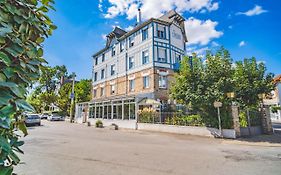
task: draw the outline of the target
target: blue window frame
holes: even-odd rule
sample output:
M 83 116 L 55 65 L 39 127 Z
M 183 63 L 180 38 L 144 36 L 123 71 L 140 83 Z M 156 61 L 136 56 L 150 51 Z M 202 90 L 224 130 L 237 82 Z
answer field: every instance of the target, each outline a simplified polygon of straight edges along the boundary
M 132 69 L 134 66 L 134 57 L 129 57 L 128 65 L 128 69 Z
M 142 52 L 142 64 L 146 64 L 149 63 L 149 54 L 148 50 L 146 50 Z
M 148 37 L 148 28 L 146 28 L 142 30 L 142 41 L 146 40 Z

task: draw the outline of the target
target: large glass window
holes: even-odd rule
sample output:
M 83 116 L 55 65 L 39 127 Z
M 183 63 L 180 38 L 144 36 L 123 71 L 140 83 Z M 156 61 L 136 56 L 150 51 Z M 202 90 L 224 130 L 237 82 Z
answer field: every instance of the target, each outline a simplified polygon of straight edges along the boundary
M 129 47 L 130 47 L 134 46 L 134 42 L 135 38 L 136 37 L 133 36 L 129 37 Z
M 159 88 L 167 88 L 167 76 L 165 76 L 159 75 Z
M 111 65 L 111 75 L 114 75 L 115 73 L 115 64 L 113 65 Z
M 116 54 L 116 49 L 115 44 L 112 48 L 112 56 L 115 56 Z
M 95 72 L 94 75 L 94 81 L 97 81 L 98 76 L 98 72 Z
M 101 79 L 104 79 L 105 77 L 105 69 L 102 69 L 101 72 Z
M 129 57 L 128 65 L 129 63 L 128 68 L 131 69 L 134 67 L 134 57 Z
M 150 80 L 149 76 L 144 76 L 143 79 L 143 88 L 149 88 L 149 78 Z
M 142 39 L 143 41 L 147 39 L 148 37 L 148 28 L 146 28 L 142 30 Z
M 148 50 L 144 51 L 142 53 L 142 62 L 143 64 L 147 64 L 149 61 L 149 54 Z
M 181 61 L 181 55 L 176 53 L 175 56 L 175 61 L 176 63 L 180 63 Z
M 135 103 L 130 103 L 129 108 L 130 106 L 130 119 L 134 120 L 135 118 Z
M 117 119 L 122 119 L 122 104 L 118 104 L 117 109 Z
M 120 52 L 122 52 L 125 48 L 125 41 L 124 40 L 120 42 Z
M 115 94 L 115 85 L 111 85 L 110 88 L 111 86 L 111 94 Z
M 128 120 L 129 118 L 129 103 L 125 103 L 124 106 L 124 120 Z
M 158 38 L 165 39 L 166 38 L 165 33 L 165 26 L 159 25 L 158 24 L 157 32 L 157 36 Z
M 105 88 L 103 87 L 101 87 L 100 95 L 101 97 L 105 95 Z
M 160 48 L 158 48 L 158 61 L 161 62 L 167 62 L 166 53 L 166 49 Z
M 102 57 L 102 62 L 106 61 L 105 60 L 105 54 L 103 52 Z
M 129 80 L 129 90 L 130 92 L 134 91 L 135 87 L 135 80 Z

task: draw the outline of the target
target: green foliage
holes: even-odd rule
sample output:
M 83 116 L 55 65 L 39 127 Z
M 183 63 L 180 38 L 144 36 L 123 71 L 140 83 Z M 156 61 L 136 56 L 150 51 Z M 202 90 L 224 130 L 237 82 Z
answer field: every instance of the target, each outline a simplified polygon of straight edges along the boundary
M 19 140 L 19 135 L 13 132 L 17 129 L 21 130 L 26 136 L 27 132 L 20 113 L 25 111 L 34 111 L 33 107 L 28 104 L 25 100 L 27 92 L 26 88 L 30 86 L 31 83 L 39 79 L 39 71 L 45 61 L 42 57 L 43 55 L 42 43 L 46 37 L 50 35 L 55 27 L 49 18 L 46 14 L 52 6 L 53 0 L 1 0 L 0 3 L 0 102 L 0 175 L 7 175 L 12 174 L 13 166 L 18 164 L 20 161 L 15 152 L 23 153 L 19 147 L 24 143 Z
M 155 109 L 151 108 L 145 108 L 143 109 L 138 111 L 139 121 L 139 122 L 144 123 L 154 123 L 156 121 L 156 117 L 160 117 L 158 116 L 157 115 L 157 111 L 156 113 Z
M 218 126 L 217 112 L 213 105 L 214 101 L 219 101 L 223 103 L 223 107 L 221 108 L 222 118 L 222 124 L 224 128 L 231 128 L 232 120 L 230 115 L 229 107 L 232 101 L 235 101 L 241 104 L 242 108 L 247 107 L 256 107 L 259 101 L 258 94 L 269 94 L 273 88 L 273 74 L 266 74 L 266 69 L 264 63 L 257 63 L 256 59 L 246 59 L 242 62 L 236 62 L 235 67 L 229 53 L 226 49 L 221 48 L 214 54 L 207 52 L 205 61 L 194 53 L 192 57 L 186 57 L 182 60 L 180 70 L 175 76 L 175 80 L 170 89 L 170 96 L 178 101 L 177 102 L 187 106 L 195 113 L 199 113 L 202 117 L 206 125 L 216 127 Z M 234 99 L 229 99 L 226 94 L 230 92 L 235 92 L 236 96 Z
M 272 113 L 278 113 L 278 110 L 281 110 L 281 106 L 272 106 L 271 109 Z
M 101 120 L 97 120 L 95 124 L 96 127 L 98 128 L 102 128 L 103 126 L 103 124 Z
M 166 118 L 165 123 L 165 124 L 174 125 L 191 126 L 203 126 L 205 125 L 201 116 L 196 114 L 196 115 L 180 116 L 175 116 Z
M 235 83 L 235 89 L 236 99 L 240 104 L 243 107 L 257 107 L 260 100 L 258 96 L 258 94 L 268 94 L 274 89 L 273 78 L 273 74 L 266 74 L 266 68 L 264 63 L 258 63 L 255 58 L 250 58 L 252 59 L 244 59 L 244 62 L 240 61 L 236 62 L 236 66 L 235 71 L 233 78 Z
M 75 103 L 77 103 L 89 101 L 91 100 L 91 80 L 90 80 L 84 79 L 86 80 L 80 80 L 79 82 L 75 83 L 74 89 L 75 93 Z M 70 113 L 70 96 L 72 88 L 72 82 L 71 84 L 70 82 L 65 84 L 60 88 L 58 98 L 56 102 L 56 103 L 61 110 L 68 114 Z

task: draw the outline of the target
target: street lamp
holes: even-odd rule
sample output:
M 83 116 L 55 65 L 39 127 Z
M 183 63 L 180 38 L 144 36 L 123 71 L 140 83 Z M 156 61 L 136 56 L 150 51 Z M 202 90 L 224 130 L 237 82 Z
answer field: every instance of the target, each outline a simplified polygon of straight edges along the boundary
M 231 99 L 235 98 L 235 93 L 233 92 L 229 92 L 228 94 L 227 92 L 227 97 Z

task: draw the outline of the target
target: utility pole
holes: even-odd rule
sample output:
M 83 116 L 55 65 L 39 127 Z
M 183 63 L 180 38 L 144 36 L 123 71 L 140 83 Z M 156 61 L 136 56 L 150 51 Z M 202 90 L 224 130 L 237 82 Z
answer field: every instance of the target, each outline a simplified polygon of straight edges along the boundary
M 74 119 L 73 113 L 74 109 L 73 111 L 74 105 L 74 90 L 75 80 L 75 76 L 76 76 L 74 72 L 72 74 L 72 89 L 70 97 L 71 99 L 70 114 L 70 122 L 72 123 Z

